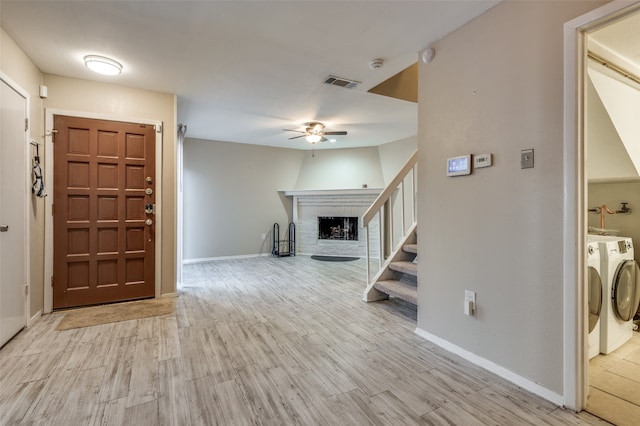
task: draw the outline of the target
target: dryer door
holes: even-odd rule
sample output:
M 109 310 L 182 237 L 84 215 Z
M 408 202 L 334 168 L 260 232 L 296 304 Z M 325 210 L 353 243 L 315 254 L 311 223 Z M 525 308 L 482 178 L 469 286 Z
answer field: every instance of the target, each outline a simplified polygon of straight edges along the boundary
M 589 333 L 591 333 L 595 327 L 599 319 L 602 306 L 602 284 L 600 275 L 594 267 L 588 267 L 588 298 L 589 320 Z
M 611 295 L 613 308 L 616 315 L 621 321 L 628 321 L 632 320 L 638 308 L 640 301 L 640 269 L 635 260 L 626 260 L 620 264 L 616 272 Z

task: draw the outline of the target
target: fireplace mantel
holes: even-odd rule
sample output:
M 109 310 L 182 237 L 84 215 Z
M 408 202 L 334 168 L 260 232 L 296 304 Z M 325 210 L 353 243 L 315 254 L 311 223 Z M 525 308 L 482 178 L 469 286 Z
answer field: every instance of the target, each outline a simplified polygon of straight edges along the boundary
M 384 188 L 363 188 L 361 189 L 333 189 L 311 190 L 288 190 L 280 191 L 286 196 L 317 196 L 328 195 L 326 196 L 335 195 L 366 195 L 373 194 L 377 196 L 381 193 Z
M 361 189 L 294 190 L 278 191 L 288 197 L 292 197 L 293 205 L 293 221 L 296 226 L 296 238 L 297 252 L 301 254 L 308 254 L 364 257 L 366 253 L 366 234 L 359 221 L 359 241 L 318 240 L 318 216 L 343 216 L 360 217 L 375 200 L 384 188 L 363 188 Z M 376 241 L 371 241 L 371 246 L 377 253 L 377 238 L 373 237 Z M 371 223 L 370 227 L 377 227 L 378 223 Z M 371 236 L 378 235 L 372 231 Z

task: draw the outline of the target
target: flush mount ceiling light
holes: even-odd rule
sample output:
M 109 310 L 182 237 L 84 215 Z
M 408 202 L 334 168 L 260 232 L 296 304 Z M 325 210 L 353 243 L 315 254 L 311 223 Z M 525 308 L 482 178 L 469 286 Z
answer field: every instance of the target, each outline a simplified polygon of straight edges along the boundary
M 85 66 L 91 70 L 97 73 L 111 76 L 121 74 L 123 66 L 118 62 L 112 59 L 105 57 L 97 55 L 88 55 L 84 57 Z

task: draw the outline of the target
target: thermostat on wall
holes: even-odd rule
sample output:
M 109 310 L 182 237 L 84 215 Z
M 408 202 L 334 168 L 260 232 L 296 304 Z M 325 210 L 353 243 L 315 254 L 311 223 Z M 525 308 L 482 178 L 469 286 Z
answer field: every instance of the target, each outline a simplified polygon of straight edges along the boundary
M 451 176 L 468 175 L 471 173 L 471 155 L 465 155 L 447 159 L 447 176 Z

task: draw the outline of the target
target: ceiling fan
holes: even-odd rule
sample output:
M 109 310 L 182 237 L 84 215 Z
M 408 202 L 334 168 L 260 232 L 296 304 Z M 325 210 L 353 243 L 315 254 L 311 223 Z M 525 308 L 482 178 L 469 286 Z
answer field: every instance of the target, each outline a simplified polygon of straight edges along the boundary
M 300 133 L 303 135 L 296 136 L 289 138 L 290 140 L 299 138 L 304 137 L 309 143 L 314 144 L 319 142 L 323 142 L 329 140 L 325 138 L 325 136 L 334 135 L 347 135 L 347 131 L 324 131 L 325 125 L 319 122 L 310 122 L 305 124 L 306 128 L 305 131 L 296 130 L 290 129 L 283 129 L 283 131 L 290 131 Z

